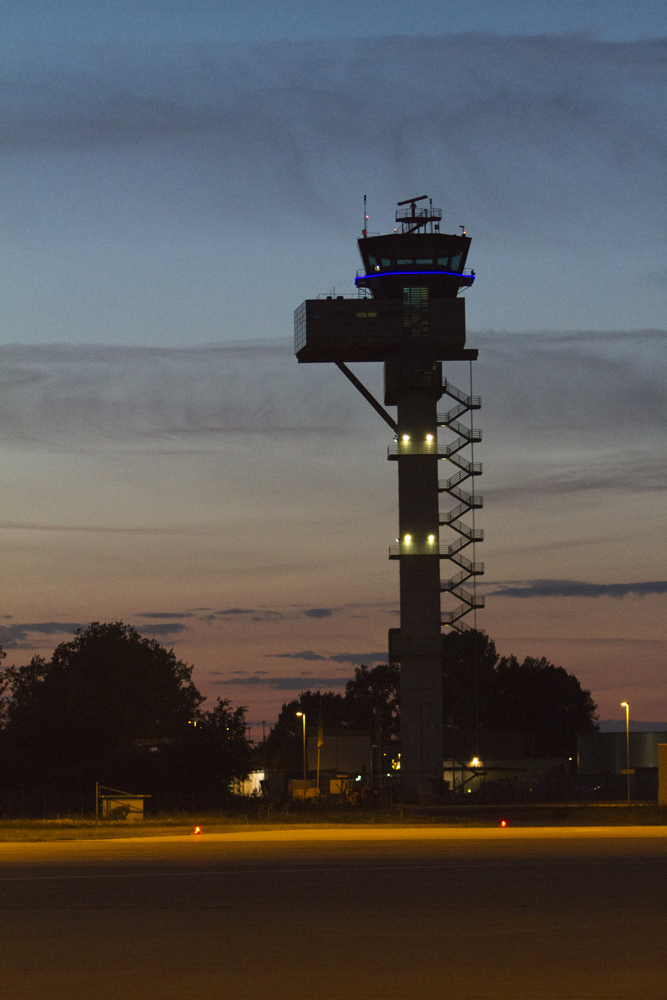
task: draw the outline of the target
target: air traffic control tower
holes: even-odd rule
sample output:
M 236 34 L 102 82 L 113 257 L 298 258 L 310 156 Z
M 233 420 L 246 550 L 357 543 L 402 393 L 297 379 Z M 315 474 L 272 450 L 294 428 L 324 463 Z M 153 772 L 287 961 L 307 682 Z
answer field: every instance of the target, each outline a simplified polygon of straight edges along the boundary
M 482 439 L 472 420 L 481 400 L 454 387 L 443 375 L 443 361 L 476 361 L 478 351 L 465 348 L 465 301 L 459 293 L 474 284 L 475 272 L 464 270 L 471 241 L 461 226 L 461 234 L 440 233 L 441 212 L 424 196 L 399 203 L 394 231 L 386 235 L 367 236 L 365 210 L 363 236 L 357 241 L 364 268 L 357 274 L 355 297 L 332 295 L 303 302 L 295 312 L 295 352 L 299 363 L 335 363 L 395 432 L 388 456 L 398 466 L 399 542 L 390 547 L 389 558 L 400 562 L 400 628 L 389 631 L 389 659 L 401 664 L 401 779 L 406 799 L 427 798 L 440 791 L 443 775 L 442 629 L 469 630 L 465 617 L 484 603 L 476 594 L 475 582 L 484 565 L 475 561 L 475 546 L 484 536 L 474 523 L 475 510 L 483 505 L 474 485 L 483 468 L 474 461 L 474 443 Z M 346 362 L 384 362 L 384 405 L 397 408 L 396 421 L 346 366 Z M 457 598 L 456 606 L 444 611 L 442 607 L 443 594 Z M 448 579 L 441 578 L 440 562 L 449 563 Z M 450 398 L 447 412 L 437 405 L 444 396 Z M 445 443 L 447 429 L 457 437 Z

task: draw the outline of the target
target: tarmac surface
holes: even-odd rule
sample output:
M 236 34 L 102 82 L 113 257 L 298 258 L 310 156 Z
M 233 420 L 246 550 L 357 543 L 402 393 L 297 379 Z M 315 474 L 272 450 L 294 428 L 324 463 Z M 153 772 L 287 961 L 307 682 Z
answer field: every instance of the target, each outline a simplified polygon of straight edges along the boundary
M 667 827 L 521 828 L 353 828 L 273 830 L 181 837 L 0 844 L 0 990 L 3 1000 L 129 998 L 218 1000 L 353 1000 L 556 1000 L 667 1000 Z

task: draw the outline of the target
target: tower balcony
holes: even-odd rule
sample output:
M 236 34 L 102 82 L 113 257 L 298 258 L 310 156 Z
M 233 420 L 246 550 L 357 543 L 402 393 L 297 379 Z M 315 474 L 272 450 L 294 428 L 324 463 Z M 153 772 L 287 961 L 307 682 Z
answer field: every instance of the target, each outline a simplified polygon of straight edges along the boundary
M 438 536 L 434 535 L 428 535 L 426 539 L 419 539 L 406 535 L 399 543 L 389 546 L 389 559 L 398 559 L 405 556 L 430 556 L 442 559 L 449 559 L 448 546 L 444 546 L 439 543 Z
M 405 457 L 428 455 L 437 458 L 447 458 L 443 445 L 439 447 L 436 434 L 429 434 L 420 438 L 404 435 L 394 444 L 389 445 L 387 453 L 388 460 L 396 460 Z

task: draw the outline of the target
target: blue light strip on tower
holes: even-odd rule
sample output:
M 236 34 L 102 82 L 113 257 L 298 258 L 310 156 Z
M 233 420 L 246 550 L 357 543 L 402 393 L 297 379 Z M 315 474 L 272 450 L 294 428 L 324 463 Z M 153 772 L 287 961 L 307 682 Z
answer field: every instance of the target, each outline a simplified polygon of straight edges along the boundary
M 439 275 L 452 276 L 460 278 L 472 278 L 472 283 L 474 283 L 475 275 L 466 275 L 460 272 L 450 272 L 438 270 L 421 271 L 376 272 L 378 273 L 373 272 L 360 277 L 355 277 L 355 285 L 361 281 L 364 281 L 370 278 L 380 278 L 386 276 L 426 275 L 434 274 Z

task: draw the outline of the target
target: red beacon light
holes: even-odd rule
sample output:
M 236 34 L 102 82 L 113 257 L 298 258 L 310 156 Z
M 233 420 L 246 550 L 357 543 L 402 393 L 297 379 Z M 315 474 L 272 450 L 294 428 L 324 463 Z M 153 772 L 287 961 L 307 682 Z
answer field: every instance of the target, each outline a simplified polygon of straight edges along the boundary
M 200 826 L 195 826 L 193 831 L 195 835 L 197 835 L 201 834 L 202 831 Z
M 503 820 L 500 821 L 500 827 L 503 828 L 507 827 L 507 821 L 503 819 Z

